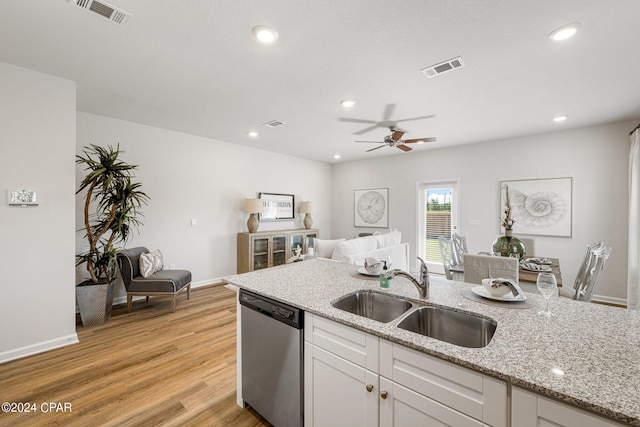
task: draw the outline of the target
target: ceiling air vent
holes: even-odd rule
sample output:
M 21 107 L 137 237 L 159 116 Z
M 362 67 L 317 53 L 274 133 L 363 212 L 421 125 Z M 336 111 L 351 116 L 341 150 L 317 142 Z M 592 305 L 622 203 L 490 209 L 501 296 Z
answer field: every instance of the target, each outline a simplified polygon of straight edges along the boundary
M 429 67 L 425 68 L 421 70 L 423 74 L 429 78 L 434 77 L 452 70 L 466 66 L 465 65 L 463 60 L 460 56 Z
M 266 123 L 263 126 L 274 128 L 279 126 L 284 125 L 284 123 L 280 121 L 274 120 L 271 121 Z
M 126 24 L 132 15 L 105 2 L 94 0 L 69 0 L 73 5 L 80 8 L 98 15 L 109 20 L 114 23 L 122 26 Z

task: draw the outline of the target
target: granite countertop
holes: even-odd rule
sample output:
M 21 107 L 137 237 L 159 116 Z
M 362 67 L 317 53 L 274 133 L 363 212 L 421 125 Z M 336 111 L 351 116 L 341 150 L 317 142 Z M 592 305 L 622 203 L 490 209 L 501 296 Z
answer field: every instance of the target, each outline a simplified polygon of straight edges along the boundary
M 380 290 L 377 281 L 354 277 L 356 266 L 322 259 L 304 260 L 306 261 L 223 278 L 226 282 L 281 301 L 319 315 L 506 381 L 511 383 L 632 425 L 640 426 L 640 311 L 574 301 L 566 298 L 553 298 L 549 309 L 556 315 L 550 319 L 535 314 L 543 304 L 542 296 L 528 292 L 526 301 L 534 307 L 527 309 L 514 309 L 480 303 L 461 295 L 475 285 L 432 276 L 430 282 L 430 298 L 425 302 L 484 315 L 497 321 L 498 326 L 490 344 L 483 348 L 465 348 L 399 329 L 394 321 L 385 324 L 330 307 L 332 301 L 348 293 L 361 289 Z M 417 289 L 406 278 L 396 277 L 390 289 L 386 292 L 420 302 Z

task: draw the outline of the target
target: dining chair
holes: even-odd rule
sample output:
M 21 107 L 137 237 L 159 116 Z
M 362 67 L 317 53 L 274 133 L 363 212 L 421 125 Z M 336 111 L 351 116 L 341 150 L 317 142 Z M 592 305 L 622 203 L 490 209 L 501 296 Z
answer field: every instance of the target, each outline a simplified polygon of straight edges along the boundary
M 454 249 L 453 248 L 452 239 L 446 236 L 439 236 L 438 239 L 440 251 L 442 258 L 443 265 L 445 272 L 446 278 L 453 281 L 453 274 L 450 268 L 457 264 L 455 261 Z
M 597 242 L 589 245 L 583 262 L 576 276 L 573 288 L 559 288 L 559 295 L 581 301 L 590 302 L 595 288 L 599 279 L 600 274 L 611 252 L 611 247 L 604 246 L 603 242 Z
M 514 280 L 517 284 L 519 279 L 518 273 L 519 269 L 519 262 L 517 258 L 496 256 L 480 255 L 467 254 L 463 254 L 464 262 L 464 281 L 469 283 L 482 284 L 482 279 L 487 278 L 501 278 Z
M 466 237 L 458 235 L 457 233 L 453 233 L 451 239 L 453 246 L 453 252 L 456 264 L 463 264 L 463 255 L 468 253 Z

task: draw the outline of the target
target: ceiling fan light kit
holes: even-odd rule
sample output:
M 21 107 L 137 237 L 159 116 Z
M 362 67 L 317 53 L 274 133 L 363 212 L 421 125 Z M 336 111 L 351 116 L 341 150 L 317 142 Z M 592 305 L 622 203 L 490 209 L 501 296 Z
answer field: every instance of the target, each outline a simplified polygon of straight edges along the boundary
M 389 128 L 392 133 L 386 136 L 383 141 L 355 141 L 361 143 L 374 143 L 383 144 L 365 151 L 370 152 L 387 146 L 392 147 L 396 147 L 405 152 L 413 151 L 411 150 L 413 149 L 405 144 L 409 144 L 416 143 L 421 144 L 427 142 L 431 142 L 436 141 L 436 137 L 420 138 L 411 139 L 403 140 L 400 138 L 407 132 L 397 128 L 397 126 L 390 126 Z

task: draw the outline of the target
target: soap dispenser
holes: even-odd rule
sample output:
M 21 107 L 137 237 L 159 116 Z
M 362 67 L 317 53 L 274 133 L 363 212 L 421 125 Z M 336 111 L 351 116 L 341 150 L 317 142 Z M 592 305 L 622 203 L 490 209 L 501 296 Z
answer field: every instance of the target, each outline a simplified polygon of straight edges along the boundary
M 381 272 L 380 275 L 380 288 L 384 289 L 388 289 L 390 288 L 391 280 L 386 277 L 388 270 L 387 266 L 387 262 L 383 260 L 384 261 L 380 261 L 383 263 L 383 267 Z

